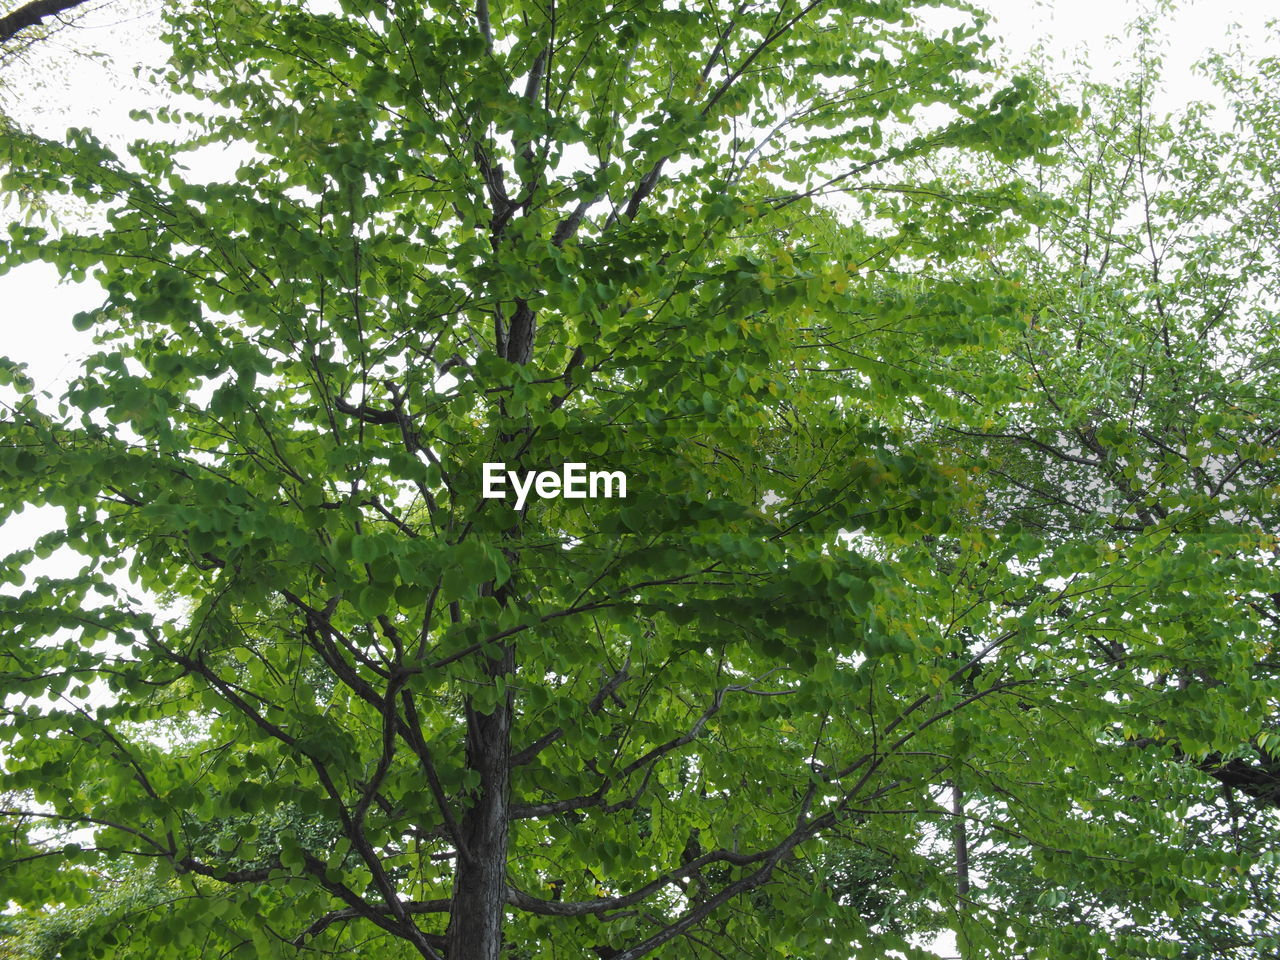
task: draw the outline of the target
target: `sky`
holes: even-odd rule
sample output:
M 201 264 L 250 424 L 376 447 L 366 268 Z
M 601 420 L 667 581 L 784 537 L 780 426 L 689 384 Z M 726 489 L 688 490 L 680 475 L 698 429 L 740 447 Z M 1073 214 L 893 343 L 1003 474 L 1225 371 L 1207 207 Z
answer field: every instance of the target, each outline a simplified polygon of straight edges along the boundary
M 61 33 L 52 50 L 53 62 L 42 54 L 25 70 L 8 75 L 8 111 L 41 134 L 58 137 L 68 126 L 86 127 L 121 144 L 147 129 L 129 118 L 130 110 L 161 103 L 134 74 L 135 66 L 161 63 L 164 51 L 153 9 L 143 0 L 113 0 L 85 19 L 83 27 Z M 1131 44 L 1115 40 L 1132 19 L 1152 3 L 1115 0 L 977 0 L 995 16 L 992 30 L 1005 54 L 1016 62 L 1041 44 L 1064 72 L 1109 79 L 1121 74 Z M 93 348 L 87 335 L 74 333 L 69 322 L 72 314 L 95 306 L 99 298 L 93 281 L 78 285 L 60 284 L 51 266 L 35 263 L 0 277 L 0 353 L 27 364 L 38 385 L 46 389 L 62 387 L 75 371 L 75 359 Z M 1160 16 L 1168 41 L 1166 86 L 1155 106 L 1169 110 L 1188 100 L 1212 98 L 1212 86 L 1192 72 L 1192 64 L 1209 50 L 1239 42 L 1251 49 L 1280 51 L 1280 28 L 1265 26 L 1273 8 L 1271 0 L 1191 0 Z M 86 48 L 103 52 L 103 57 L 92 61 L 75 52 Z M 13 213 L 0 208 L 6 222 Z
M 156 65 L 164 59 L 155 16 L 143 0 L 111 0 L 74 30 L 64 32 L 23 70 L 6 73 L 7 111 L 41 134 L 58 137 L 68 126 L 90 127 L 106 139 L 121 143 L 142 132 L 128 111 L 159 102 L 134 75 L 135 66 Z M 1132 45 L 1121 39 L 1126 24 L 1154 4 L 1121 0 L 977 0 L 995 16 L 991 30 L 1005 56 L 1016 63 L 1042 46 L 1062 72 L 1112 80 L 1125 72 Z M 95 283 L 61 284 L 51 266 L 33 263 L 0 276 L 0 354 L 26 363 L 39 388 L 58 394 L 75 374 L 79 358 L 93 349 L 89 335 L 72 331 L 71 316 L 98 304 L 100 296 Z M 1237 44 L 1252 52 L 1280 54 L 1280 30 L 1267 24 L 1275 0 L 1190 0 L 1158 16 L 1166 41 L 1166 83 L 1155 103 L 1157 111 L 1173 110 L 1190 99 L 1214 99 L 1211 85 L 1192 71 L 1192 64 L 1213 49 L 1223 50 Z M 52 510 L 13 517 L 0 528 L 0 551 L 13 550 L 59 522 L 61 513 Z M 86 49 L 100 50 L 103 57 L 88 59 L 76 52 Z M 13 212 L 0 204 L 0 215 L 7 223 Z
M 131 110 L 164 103 L 135 73 L 136 68 L 159 65 L 165 56 L 154 6 L 147 0 L 106 0 L 75 28 L 60 33 L 20 69 L 6 71 L 5 108 L 21 122 L 42 135 L 58 137 L 69 127 L 89 127 L 104 139 L 121 146 L 148 128 L 128 117 Z M 1063 73 L 1112 80 L 1124 73 L 1133 45 L 1122 38 L 1127 24 L 1154 4 L 1146 0 L 976 0 L 994 16 L 989 32 L 998 39 L 997 49 L 1015 63 L 1041 47 Z M 25 363 L 38 388 L 59 395 L 77 370 L 79 359 L 94 349 L 89 334 L 72 330 L 71 316 L 98 305 L 101 296 L 95 282 L 61 283 L 51 265 L 32 263 L 0 276 L 0 354 Z M 1190 99 L 1213 99 L 1213 89 L 1191 66 L 1209 51 L 1238 44 L 1250 51 L 1280 53 L 1280 28 L 1267 25 L 1273 0 L 1188 0 L 1158 15 L 1166 41 L 1166 83 L 1155 104 L 1157 110 L 1170 111 Z M 49 509 L 37 513 L 30 510 L 3 523 L 3 544 L 11 550 L 58 524 L 60 513 Z M 0 216 L 7 222 L 15 213 L 0 204 Z M 216 171 L 194 171 L 212 178 Z M 86 49 L 101 55 L 86 58 Z
M 164 103 L 134 71 L 164 62 L 155 7 L 148 0 L 107 0 L 75 27 L 59 34 L 19 69 L 5 71 L 5 109 L 21 122 L 42 135 L 58 137 L 69 127 L 89 127 L 103 138 L 120 146 L 148 129 L 128 116 L 132 110 Z M 993 16 L 992 32 L 999 52 L 1015 63 L 1041 47 L 1062 73 L 1112 80 L 1124 73 L 1134 44 L 1124 38 L 1126 24 L 1155 5 L 1149 0 L 978 0 Z M 61 283 L 51 265 L 29 264 L 0 276 L 0 354 L 25 363 L 38 388 L 58 395 L 76 373 L 79 359 L 94 349 L 88 334 L 73 331 L 70 317 L 99 304 L 101 297 L 95 282 Z M 1166 84 L 1155 101 L 1157 111 L 1174 110 L 1190 99 L 1214 99 L 1213 87 L 1193 70 L 1193 64 L 1210 51 L 1239 45 L 1253 53 L 1280 53 L 1280 28 L 1267 22 L 1274 17 L 1272 0 L 1186 0 L 1158 16 L 1165 39 Z M 3 539 L 13 546 L 57 522 L 52 510 L 41 517 L 28 512 L 3 524 Z M 16 214 L 0 204 L 0 216 L 7 222 Z M 195 174 L 212 178 L 216 171 L 196 169 Z

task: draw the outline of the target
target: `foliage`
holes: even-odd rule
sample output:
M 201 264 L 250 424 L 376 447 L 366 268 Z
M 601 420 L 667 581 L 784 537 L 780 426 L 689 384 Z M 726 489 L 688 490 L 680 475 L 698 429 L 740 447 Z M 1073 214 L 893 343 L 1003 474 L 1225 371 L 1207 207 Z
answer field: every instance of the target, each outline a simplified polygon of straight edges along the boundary
M 39 396 L 13 364 L 2 375 L 23 391 L 2 423 L 0 511 L 47 503 L 65 511 L 65 527 L 5 559 L 0 612 L 6 838 L 0 893 L 26 911 L 72 917 L 125 863 L 177 897 L 129 920 L 129 940 L 87 923 L 60 955 L 289 957 L 319 950 L 430 958 L 712 956 L 929 956 L 917 936 L 950 925 L 970 956 L 1167 956 L 1165 941 L 1111 925 L 1050 927 L 1015 905 L 1059 909 L 1061 890 L 1097 890 L 1109 908 L 1176 917 L 1207 901 L 1229 914 L 1234 894 L 1207 882 L 1237 864 L 1219 847 L 1171 847 L 1189 804 L 1259 741 L 1271 705 L 1264 554 L 1274 519 L 1268 327 L 1234 314 L 1215 321 L 1226 340 L 1195 347 L 1204 296 L 1236 307 L 1265 269 L 1233 266 L 1231 243 L 1204 231 L 1194 274 L 1146 282 L 1137 251 L 1091 273 L 1022 239 L 1034 225 L 1069 249 L 1100 229 L 1126 252 L 1129 235 L 1079 203 L 1071 165 L 1049 193 L 1013 164 L 1046 158 L 1077 118 L 1023 76 L 995 84 L 980 26 L 958 6 L 923 14 L 899 3 L 685 5 L 348 3 L 332 14 L 281 3 L 212 0 L 171 13 L 173 58 L 162 80 L 205 106 L 153 116 L 167 131 L 117 157 L 84 130 L 60 144 L 9 133 L 6 187 L 97 202 L 105 227 L 72 235 L 14 225 L 2 264 L 41 258 L 104 287 L 103 307 L 73 320 L 102 346 L 63 398 Z M 626 500 L 482 500 L 481 463 L 532 469 L 579 461 L 629 474 Z M 182 177 L 186 152 L 248 144 L 245 162 L 222 183 Z M 1044 887 L 1004 890 L 980 872 L 1014 858 Z M 957 881 L 958 823 L 980 824 L 969 867 Z M 72 576 L 27 575 L 43 556 L 84 558 Z M 1114 137 L 1119 152 L 1171 132 L 1146 123 Z M 1073 135 L 1109 143 L 1097 121 Z
M 1266 846 L 1275 830 L 1280 768 L 1275 740 L 1280 596 L 1275 590 L 1277 342 L 1276 291 L 1280 245 L 1275 209 L 1278 62 L 1212 58 L 1205 65 L 1222 90 L 1225 117 L 1198 103 L 1169 118 L 1154 117 L 1149 106 L 1162 69 L 1158 33 L 1148 20 L 1134 28 L 1138 51 L 1133 76 L 1115 87 L 1081 83 L 1075 91 L 1090 110 L 1086 127 L 1066 144 L 1062 164 L 1040 168 L 1040 186 L 1071 205 L 1024 244 L 989 249 L 970 269 L 1019 278 L 1027 291 L 1027 328 L 1002 353 L 969 358 L 965 376 L 1008 374 L 1025 384 L 1019 402 L 997 413 L 975 407 L 967 422 L 917 424 L 967 447 L 981 467 L 981 509 L 991 524 L 1017 524 L 1047 544 L 1098 538 L 1104 595 L 1065 596 L 1042 656 L 1057 663 L 1058 678 L 1024 694 L 1028 714 L 1055 718 L 1035 735 L 1053 769 L 1090 780 L 1095 795 L 1065 794 L 1056 821 L 1107 839 L 1084 860 L 1080 848 L 1038 849 L 1004 839 L 1011 803 L 1026 801 L 1009 781 L 967 780 L 968 813 L 984 850 L 970 858 L 986 879 L 987 928 L 1018 930 L 1027 950 L 1094 955 L 1263 958 L 1275 955 L 1276 868 Z M 1086 767 L 1067 760 L 1084 730 L 1096 756 Z M 991 165 L 978 176 L 999 179 L 1014 171 Z M 1260 567 L 1261 580 L 1225 573 Z M 1155 578 L 1134 579 L 1137 557 Z

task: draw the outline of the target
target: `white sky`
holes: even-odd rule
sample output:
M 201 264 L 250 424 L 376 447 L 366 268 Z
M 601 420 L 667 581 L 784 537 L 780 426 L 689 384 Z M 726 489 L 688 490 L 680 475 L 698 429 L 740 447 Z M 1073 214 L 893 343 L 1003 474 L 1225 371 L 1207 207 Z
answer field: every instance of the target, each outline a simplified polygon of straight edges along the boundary
M 130 110 L 162 104 L 161 96 L 135 77 L 135 67 L 162 64 L 165 50 L 158 38 L 158 20 L 151 0 L 104 0 L 102 7 L 39 48 L 20 69 L 6 71 L 3 97 L 11 114 L 40 133 L 56 138 L 69 126 L 86 127 L 119 146 L 151 129 L 128 119 Z M 1017 62 L 1041 44 L 1062 71 L 1111 80 L 1123 72 L 1130 44 L 1120 39 L 1126 24 L 1153 4 L 1126 0 L 976 0 L 995 15 L 991 31 L 1005 55 Z M 0 354 L 25 363 L 38 388 L 59 395 L 76 372 L 79 359 L 93 349 L 89 334 L 72 330 L 71 316 L 99 304 L 101 297 L 96 283 L 62 284 L 51 266 L 37 263 L 20 267 L 0 277 Z M 1166 85 L 1155 107 L 1170 110 L 1188 99 L 1212 99 L 1213 89 L 1191 66 L 1208 51 L 1238 44 L 1257 55 L 1280 55 L 1280 32 L 1267 22 L 1278 14 L 1272 0 L 1189 0 L 1158 17 L 1167 40 Z M 16 549 L 59 522 L 58 511 L 27 512 L 3 524 L 0 551 Z M 12 214 L 0 201 L 0 218 L 7 221 Z M 0 399 L 12 399 L 12 391 L 0 387 Z M 101 52 L 101 57 L 85 57 L 86 50 Z M 195 170 L 207 177 L 218 176 L 213 171 Z
M 161 96 L 135 77 L 135 67 L 162 64 L 165 51 L 158 38 L 158 20 L 151 0 L 104 0 L 102 7 L 44 45 L 19 69 L 6 71 L 5 105 L 11 114 L 40 133 L 56 138 L 69 126 L 86 127 L 119 146 L 151 129 L 128 119 L 130 110 L 162 104 Z M 1121 74 L 1129 45 L 1119 38 L 1128 22 L 1152 4 L 1129 0 L 975 0 L 995 15 L 991 30 L 1005 54 L 1016 62 L 1042 44 L 1062 71 L 1109 80 Z M 101 297 L 96 283 L 61 284 L 51 265 L 28 264 L 0 277 L 0 354 L 25 363 L 38 388 L 59 395 L 76 372 L 79 359 L 93 349 L 89 334 L 72 330 L 71 316 L 99 304 Z M 1211 99 L 1213 88 L 1192 72 L 1191 65 L 1209 51 L 1240 42 L 1251 53 L 1280 55 L 1280 33 L 1266 22 L 1275 16 L 1272 0 L 1189 0 L 1158 18 L 1167 37 L 1166 88 L 1155 106 L 1166 111 L 1189 99 Z M 0 551 L 14 550 L 59 523 L 60 512 L 29 510 L 3 524 Z M 0 202 L 0 218 L 7 221 L 12 214 Z M 12 391 L 0 387 L 0 399 L 12 399 Z M 88 49 L 102 54 L 93 58 L 83 55 Z M 214 171 L 194 171 L 212 178 Z
M 27 69 L 8 73 L 7 105 L 11 113 L 43 134 L 57 136 L 69 126 L 90 127 L 101 136 L 122 143 L 147 129 L 128 120 L 129 110 L 161 102 L 133 75 L 135 66 L 161 63 L 164 49 L 157 39 L 157 18 L 133 0 L 115 0 L 86 19 L 83 27 L 61 33 L 51 49 L 55 60 L 40 52 Z M 74 359 L 90 349 L 88 336 L 72 331 L 70 317 L 97 304 L 99 298 L 94 284 L 60 285 L 51 266 L 35 263 L 0 276 L 0 354 L 26 363 L 39 388 L 59 389 L 75 371 Z M 994 14 L 993 32 L 1011 57 L 1018 60 L 1042 43 L 1063 71 L 1078 72 L 1073 63 L 1081 55 L 1092 77 L 1114 78 L 1127 46 L 1107 42 L 1123 33 L 1124 25 L 1150 4 L 1121 0 L 977 0 Z M 1159 19 L 1168 37 L 1167 86 L 1156 107 L 1169 110 L 1185 100 L 1212 97 L 1212 87 L 1192 73 L 1191 64 L 1212 48 L 1224 48 L 1236 39 L 1254 51 L 1280 54 L 1280 33 L 1265 23 L 1278 12 L 1269 0 L 1190 0 Z M 75 52 L 91 48 L 104 52 L 105 58 L 93 62 Z
M 134 75 L 134 66 L 162 63 L 164 51 L 157 38 L 157 18 L 143 6 L 147 0 L 114 0 L 37 53 L 24 70 L 7 72 L 6 109 L 45 136 L 57 136 L 69 126 L 88 127 L 118 145 L 140 134 L 143 128 L 128 121 L 129 110 L 161 102 Z M 1123 34 L 1125 24 L 1152 4 L 1123 0 L 975 0 L 995 15 L 992 31 L 1009 57 L 1018 61 L 1042 43 L 1063 72 L 1084 72 L 1095 79 L 1113 79 L 1123 72 L 1128 44 L 1107 41 Z M 38 388 L 59 393 L 75 372 L 78 358 L 93 349 L 88 335 L 72 331 L 71 315 L 97 305 L 101 297 L 95 283 L 60 284 L 52 267 L 33 263 L 0 277 L 0 354 L 27 363 Z M 1211 49 L 1224 49 L 1236 43 L 1259 55 L 1280 55 L 1280 32 L 1266 22 L 1280 13 L 1273 0 L 1190 0 L 1158 18 L 1167 39 L 1166 86 L 1155 106 L 1164 112 L 1190 99 L 1212 99 L 1212 86 L 1192 72 L 1191 65 Z M 60 511 L 28 512 L 3 524 L 0 553 L 17 548 L 60 521 Z M 77 53 L 91 47 L 105 55 L 93 61 Z M 10 214 L 0 204 L 0 217 L 7 221 Z M 0 399 L 10 399 L 10 391 L 2 390 Z

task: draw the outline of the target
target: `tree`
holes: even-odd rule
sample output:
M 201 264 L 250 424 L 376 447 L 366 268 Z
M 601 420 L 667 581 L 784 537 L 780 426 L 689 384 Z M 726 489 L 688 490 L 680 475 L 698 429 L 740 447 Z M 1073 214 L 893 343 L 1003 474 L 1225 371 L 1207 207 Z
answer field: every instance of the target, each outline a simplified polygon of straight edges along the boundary
M 7 11 L 0 19 L 0 43 L 5 43 L 15 38 L 23 31 L 43 25 L 46 20 L 60 17 L 69 11 L 81 6 L 86 0 L 31 0 L 31 2 L 19 5 Z
M 30 0 L 30 2 L 14 4 L 7 3 L 0 7 L 0 68 L 8 72 L 14 63 L 23 58 L 30 48 L 56 34 L 64 27 L 77 21 L 94 8 L 86 0 Z
M 1275 200 L 1277 64 L 1212 57 L 1202 65 L 1222 90 L 1225 117 L 1195 102 L 1167 119 L 1153 115 L 1150 104 L 1162 70 L 1157 24 L 1148 19 L 1136 23 L 1134 75 L 1115 87 L 1084 83 L 1071 90 L 1088 106 L 1088 123 L 1067 145 L 1060 164 L 1039 169 L 1040 187 L 1069 202 L 1066 210 L 1036 232 L 1035 243 L 993 248 L 966 270 L 1018 277 L 1029 288 L 1027 329 L 1003 356 L 970 361 L 980 375 L 1003 370 L 1027 383 L 1020 402 L 994 418 L 984 411 L 939 430 L 969 444 L 983 461 L 984 508 L 991 524 L 1018 522 L 1048 542 L 1068 540 L 1105 525 L 1121 546 L 1161 529 L 1174 541 L 1186 571 L 1275 558 L 1276 488 L 1275 280 L 1277 276 Z M 1009 849 L 982 825 L 1005 802 L 999 791 L 972 784 L 967 820 L 983 835 L 987 901 L 1015 914 L 1036 911 L 1059 931 L 1082 925 L 1105 928 L 1104 941 L 1144 938 L 1177 957 L 1268 957 L 1274 955 L 1277 894 L 1274 859 L 1266 852 L 1280 802 L 1280 769 L 1276 749 L 1278 663 L 1273 654 L 1280 596 L 1265 578 L 1260 591 L 1234 590 L 1178 610 L 1178 600 L 1162 611 L 1137 596 L 1118 617 L 1077 636 L 1079 664 L 1109 663 L 1117 678 L 1094 734 L 1110 769 L 1094 772 L 1099 795 L 1073 817 L 1121 836 L 1120 824 L 1143 821 L 1146 844 L 1161 834 L 1195 892 L 1173 900 L 1148 887 Z M 1150 642 L 1152 620 L 1177 618 L 1209 645 L 1193 659 L 1169 658 Z M 1253 728 L 1222 737 L 1221 715 L 1204 707 L 1233 687 L 1254 701 Z M 1242 658 L 1235 640 L 1257 628 L 1254 650 Z M 979 176 L 999 182 L 1016 171 L 990 164 Z M 1055 952 L 1070 949 L 1071 933 L 1053 932 Z M 1151 830 L 1151 818 L 1174 820 L 1170 831 Z M 1188 538 L 1189 520 L 1212 538 Z M 1062 606 L 1059 616 L 1075 615 L 1075 603 Z
M 4 561 L 16 591 L 3 597 L 5 899 L 70 924 L 59 955 L 289 956 L 323 950 L 462 960 L 538 957 L 929 955 L 914 938 L 952 925 L 971 956 L 1039 949 L 1059 936 L 976 898 L 981 877 L 956 877 L 957 823 L 982 823 L 1049 877 L 1137 886 L 1162 910 L 1202 891 L 1157 844 L 1176 828 L 1176 801 L 1133 804 L 1141 778 L 1203 776 L 1194 764 L 1258 734 L 1260 537 L 1230 513 L 1256 492 L 1191 502 L 1159 477 L 1125 504 L 1042 538 L 1008 498 L 1007 465 L 956 432 L 1025 411 L 1028 383 L 1000 357 L 1026 341 L 1036 277 L 961 270 L 1067 208 L 1015 176 L 996 184 L 927 170 L 963 157 L 1044 158 L 1076 118 L 1022 77 L 994 84 L 979 19 L 937 28 L 900 4 L 610 4 L 346 5 L 335 15 L 279 3 L 213 2 L 173 11 L 168 83 L 209 108 L 155 116 L 174 130 L 117 158 L 83 130 L 59 144 L 11 134 L 6 189 L 73 194 L 100 204 L 102 229 L 71 234 L 14 225 L 2 263 L 42 258 L 103 285 L 104 306 L 74 320 L 103 346 L 63 399 L 41 398 L 12 361 L 4 377 L 24 391 L 4 421 L 2 509 L 40 502 L 64 508 L 67 526 Z M 483 463 L 524 471 L 580 462 L 628 475 L 625 499 L 483 499 Z M 183 152 L 247 142 L 254 151 L 225 184 L 183 180 Z M 1153 956 L 1161 945 L 1100 928 L 1069 931 L 1076 948 L 1112 936 L 1113 956 Z M 1214 683 L 1196 703 L 1153 690 L 1153 677 L 1194 677 L 1210 663 Z M 23 578 L 41 555 L 83 555 L 78 574 Z M 1126 731 L 1157 745 L 1122 749 Z

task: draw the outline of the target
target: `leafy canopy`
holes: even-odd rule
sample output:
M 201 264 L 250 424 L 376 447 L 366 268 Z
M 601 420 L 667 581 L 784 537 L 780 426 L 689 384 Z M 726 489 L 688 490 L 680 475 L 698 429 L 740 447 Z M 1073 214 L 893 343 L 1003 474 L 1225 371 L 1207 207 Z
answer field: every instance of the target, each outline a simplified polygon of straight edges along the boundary
M 93 201 L 101 222 L 74 233 L 13 225 L 0 264 L 42 259 L 104 288 L 103 306 L 72 320 L 101 346 L 62 399 L 37 395 L 14 362 L 1 375 L 23 391 L 2 422 L 0 510 L 45 503 L 65 510 L 65 527 L 6 557 L 0 610 L 6 840 L 0 882 L 5 900 L 76 927 L 58 956 L 292 957 L 322 950 L 469 960 L 515 957 L 930 956 L 917 935 L 952 926 L 975 955 L 1162 955 L 1159 941 L 1088 924 L 1059 935 L 1016 906 L 1026 891 L 983 893 L 958 856 L 966 822 L 980 824 L 991 856 L 1030 865 L 1052 907 L 1063 883 L 1140 890 L 1146 909 L 1174 916 L 1212 888 L 1164 848 L 1219 761 L 1259 733 L 1259 634 L 1260 534 L 1239 517 L 1271 517 L 1270 492 L 1195 486 L 1197 465 L 1132 440 L 1155 420 L 1089 427 L 1101 346 L 1060 368 L 1069 407 L 1039 388 L 1021 352 L 1062 349 L 1037 323 L 1076 290 L 1028 257 L 1028 227 L 1059 229 L 1072 206 L 1028 185 L 1014 162 L 1048 156 L 1077 117 L 1024 78 L 996 79 L 978 20 L 962 4 L 808 3 L 345 4 L 331 13 L 285 3 L 212 0 L 171 11 L 173 60 L 156 78 L 196 104 L 157 113 L 158 134 L 117 158 L 86 130 L 57 143 L 9 134 L 5 188 Z M 480 497 L 482 463 L 529 470 L 580 461 L 629 475 L 626 500 L 531 500 L 523 511 Z M 1098 469 L 1114 491 L 1077 522 L 1055 522 L 1031 452 Z M 186 155 L 214 150 L 239 160 L 234 175 L 205 184 L 183 174 Z M 78 573 L 26 576 L 37 557 L 75 555 Z M 1165 399 L 1189 390 L 1173 355 L 1157 372 Z M 1199 420 L 1197 442 L 1237 444 L 1221 420 Z

